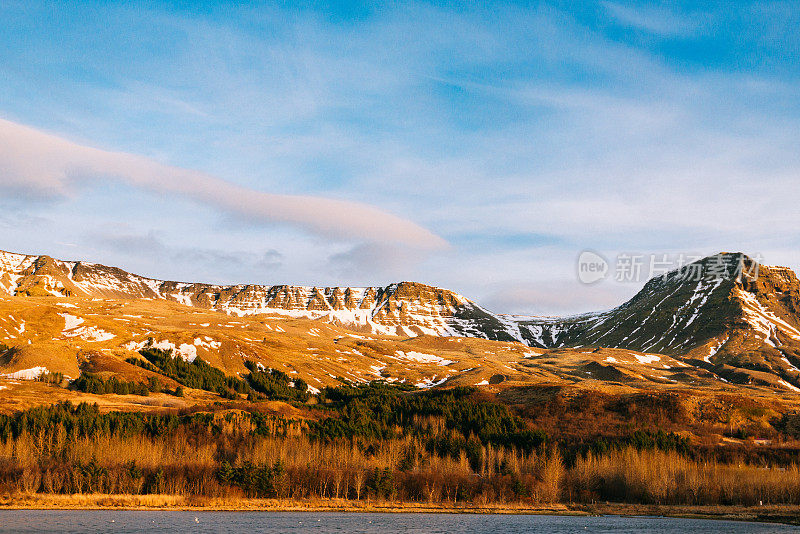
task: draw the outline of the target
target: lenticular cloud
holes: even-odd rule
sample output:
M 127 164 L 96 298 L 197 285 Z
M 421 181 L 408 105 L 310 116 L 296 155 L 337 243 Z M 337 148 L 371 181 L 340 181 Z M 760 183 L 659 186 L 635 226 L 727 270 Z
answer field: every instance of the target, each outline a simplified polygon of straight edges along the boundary
M 399 244 L 422 249 L 438 249 L 448 246 L 444 240 L 417 224 L 362 203 L 311 196 L 273 194 L 246 188 L 201 172 L 165 165 L 144 157 L 126 153 L 107 151 L 77 144 L 54 135 L 9 121 L 0 119 L 0 188 L 20 197 L 39 198 L 59 198 L 74 194 L 77 184 L 100 180 L 114 180 L 159 193 L 177 194 L 213 208 L 254 222 L 290 224 L 327 237 Z

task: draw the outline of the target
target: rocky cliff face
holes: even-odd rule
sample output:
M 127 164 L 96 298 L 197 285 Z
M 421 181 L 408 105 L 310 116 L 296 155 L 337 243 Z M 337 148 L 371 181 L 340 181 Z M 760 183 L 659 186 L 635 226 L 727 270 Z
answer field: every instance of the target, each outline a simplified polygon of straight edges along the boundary
M 542 347 L 610 347 L 681 356 L 729 381 L 748 383 L 771 379 L 761 374 L 777 375 L 781 381 L 800 386 L 800 282 L 789 268 L 758 265 L 741 253 L 721 253 L 651 280 L 629 301 L 610 311 L 559 319 L 526 319 L 519 322 L 521 336 L 530 345 Z
M 719 254 L 652 279 L 631 300 L 607 312 L 543 321 L 535 319 L 521 322 L 522 334 L 534 344 L 542 346 L 606 346 L 661 353 L 682 353 L 726 331 L 741 314 L 741 308 L 733 298 L 735 288 L 741 287 L 738 273 L 740 263 L 745 257 L 739 254 Z
M 10 295 L 134 299 L 160 299 L 173 300 L 183 304 L 239 315 L 273 313 L 319 319 L 375 333 L 406 336 L 422 335 L 483 337 L 493 339 L 515 340 L 520 337 L 512 321 L 501 319 L 462 296 L 449 290 L 412 282 L 402 282 L 383 287 L 314 287 L 283 285 L 236 285 L 228 286 L 155 280 L 129 273 L 117 268 L 92 263 L 59 261 L 47 256 L 32 256 L 0 252 L 0 290 Z
M 558 319 L 509 316 L 491 313 L 463 296 L 448 290 L 408 281 L 381 287 L 314 287 L 283 285 L 219 285 L 155 280 L 94 263 L 61 261 L 45 256 L 32 256 L 0 252 L 0 291 L 16 296 L 67 296 L 121 299 L 162 299 L 236 315 L 273 313 L 318 319 L 360 330 L 383 334 L 406 336 L 422 335 L 476 337 L 504 341 L 518 341 L 531 346 L 547 348 L 607 347 L 691 357 L 710 365 L 728 365 L 760 371 L 779 371 L 787 378 L 800 377 L 800 282 L 791 270 L 780 267 L 757 266 L 748 257 L 738 253 L 721 253 L 649 281 L 633 299 L 610 311 Z

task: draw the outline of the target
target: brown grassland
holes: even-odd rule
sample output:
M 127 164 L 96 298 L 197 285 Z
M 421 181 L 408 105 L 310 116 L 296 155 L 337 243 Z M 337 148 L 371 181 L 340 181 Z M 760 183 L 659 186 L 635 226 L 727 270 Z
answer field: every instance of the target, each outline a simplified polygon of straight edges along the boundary
M 0 357 L 0 371 L 6 375 L 40 366 L 76 379 L 83 373 L 140 383 L 156 376 L 164 390 L 144 395 L 94 394 L 71 386 L 0 377 L 0 508 L 86 508 L 316 510 L 662 514 L 797 522 L 800 515 L 800 406 L 796 393 L 747 384 L 729 384 L 662 354 L 658 363 L 644 364 L 634 352 L 615 349 L 532 351 L 523 345 L 474 339 L 422 336 L 405 339 L 357 332 L 305 319 L 274 317 L 236 317 L 159 302 L 70 299 L 56 303 L 44 298 L 0 299 L 0 310 L 27 322 L 25 332 L 3 341 L 14 348 Z M 304 400 L 278 399 L 267 394 L 254 400 L 239 391 L 226 398 L 129 361 L 146 339 L 196 347 L 197 355 L 228 376 L 247 381 L 246 359 L 323 391 Z M 406 389 L 340 394 L 352 384 L 374 381 L 432 384 L 445 378 L 445 387 L 426 390 Z M 97 342 L 65 335 L 63 313 L 73 315 L 117 337 Z M 69 400 L 76 412 L 44 407 Z M 412 354 L 437 355 L 429 362 Z
M 273 413 L 257 425 L 247 411 L 217 408 L 215 413 L 195 412 L 194 419 L 154 432 L 68 432 L 62 427 L 36 427 L 0 439 L 0 506 L 7 508 L 76 508 L 253 510 L 420 511 L 491 513 L 621 514 L 671 515 L 794 522 L 800 517 L 800 470 L 796 462 L 765 462 L 763 457 L 742 452 L 736 460 L 718 460 L 700 449 L 676 450 L 667 446 L 618 445 L 597 451 L 551 441 L 532 448 L 499 445 L 473 435 L 465 437 L 449 425 L 446 417 L 417 415 L 382 438 L 357 436 L 323 439 L 311 434 L 307 421 L 286 419 Z

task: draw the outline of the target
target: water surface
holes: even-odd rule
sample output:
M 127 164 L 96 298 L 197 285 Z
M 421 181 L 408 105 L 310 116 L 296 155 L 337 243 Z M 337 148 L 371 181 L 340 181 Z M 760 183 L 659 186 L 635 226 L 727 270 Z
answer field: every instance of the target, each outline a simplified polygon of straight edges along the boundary
M 0 510 L 0 532 L 29 533 L 39 532 L 78 533 L 212 533 L 223 532 L 231 534 L 240 532 L 255 533 L 356 533 L 383 534 L 400 533 L 439 534 L 470 533 L 504 534 L 521 533 L 562 533 L 585 532 L 624 534 L 645 531 L 656 533 L 674 534 L 727 532 L 732 533 L 769 533 L 800 532 L 799 528 L 783 525 L 742 522 L 652 517 L 623 517 L 613 516 L 591 517 L 489 514 L 485 515 L 460 514 L 410 513 L 246 512 L 214 512 L 104 511 Z

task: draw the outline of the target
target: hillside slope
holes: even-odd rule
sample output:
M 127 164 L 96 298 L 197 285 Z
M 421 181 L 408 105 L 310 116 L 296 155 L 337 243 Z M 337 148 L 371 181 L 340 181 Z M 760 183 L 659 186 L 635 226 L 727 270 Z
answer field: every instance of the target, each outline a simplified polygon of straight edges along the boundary
M 573 353 L 587 353 L 587 349 L 616 349 L 675 358 L 718 380 L 742 384 L 756 384 L 788 389 L 800 387 L 800 284 L 791 269 L 759 266 L 744 254 L 721 253 L 649 281 L 633 299 L 610 311 L 565 318 L 520 317 L 491 313 L 463 296 L 448 290 L 411 282 L 364 288 L 244 285 L 227 286 L 155 280 L 94 263 L 61 261 L 48 257 L 0 252 L 0 292 L 7 294 L 8 316 L 0 316 L 0 340 L 12 346 L 19 338 L 38 345 L 37 354 L 47 353 L 42 343 L 105 343 L 104 350 L 141 346 L 144 340 L 160 330 L 163 306 L 189 307 L 182 314 L 201 314 L 207 319 L 194 321 L 194 325 L 239 319 L 238 323 L 260 325 L 252 338 L 261 341 L 270 322 L 263 319 L 308 321 L 299 336 L 306 351 L 310 333 L 324 325 L 342 333 L 376 336 L 391 344 L 429 343 L 429 337 L 480 338 L 542 349 L 573 349 Z M 183 345 L 186 358 L 198 353 L 231 373 L 241 369 L 241 362 L 231 367 L 220 359 L 221 350 L 205 350 L 203 333 L 188 323 L 175 326 L 181 335 L 164 336 L 178 352 Z M 355 363 L 348 372 L 363 379 L 364 370 L 385 366 L 382 360 Z M 34 308 L 52 310 L 32 320 L 16 310 L 35 303 Z M 25 330 L 55 323 L 58 327 L 33 340 Z M 135 317 L 117 315 L 115 310 L 133 306 L 139 310 Z M 82 315 L 51 311 L 69 305 L 90 315 Z M 431 373 L 424 377 L 430 384 L 442 380 L 444 374 Z M 298 356 L 285 353 L 279 357 L 285 362 Z M 94 302 L 116 302 L 115 306 L 102 306 Z M 408 380 L 423 380 L 423 376 L 408 376 Z M 594 363 L 616 364 L 593 358 Z M 515 351 L 525 354 L 525 346 Z M 287 336 L 275 336 L 282 342 Z
M 758 373 L 771 373 L 794 385 L 800 384 L 800 282 L 789 268 L 758 265 L 742 253 L 720 253 L 650 280 L 639 293 L 622 305 L 606 312 L 559 319 L 528 318 L 519 321 L 521 334 L 529 345 L 545 347 L 611 347 L 681 356 L 734 381 L 762 379 Z M 742 369 L 747 376 L 740 376 Z

